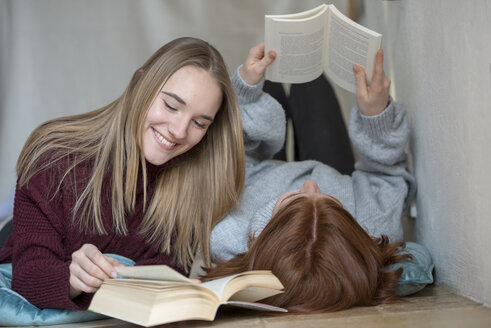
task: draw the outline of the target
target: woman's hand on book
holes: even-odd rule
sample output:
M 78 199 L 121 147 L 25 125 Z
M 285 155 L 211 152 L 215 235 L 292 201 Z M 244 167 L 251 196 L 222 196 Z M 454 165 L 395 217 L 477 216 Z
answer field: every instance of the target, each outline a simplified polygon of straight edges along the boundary
M 273 51 L 268 52 L 265 56 L 264 51 L 264 42 L 262 42 L 257 45 L 251 48 L 247 57 L 244 63 L 241 67 L 239 71 L 241 77 L 246 83 L 250 85 L 254 85 L 260 82 L 264 75 L 266 68 L 273 62 L 276 57 L 276 53 Z
M 69 281 L 70 283 L 70 298 L 74 298 L 83 292 L 90 293 L 97 291 L 97 290 L 105 279 L 110 278 L 115 278 L 117 274 L 114 266 L 123 266 L 114 259 L 106 256 L 99 251 L 97 247 L 91 244 L 84 244 L 80 249 L 72 253 L 72 261 L 69 267 L 70 275 Z
M 361 113 L 368 116 L 373 116 L 379 114 L 387 107 L 389 99 L 389 91 L 391 82 L 389 78 L 385 75 L 383 67 L 383 51 L 381 48 L 377 53 L 373 76 L 369 85 L 366 82 L 366 74 L 363 68 L 359 65 L 354 65 L 353 69 L 356 80 L 356 95 L 357 103 Z

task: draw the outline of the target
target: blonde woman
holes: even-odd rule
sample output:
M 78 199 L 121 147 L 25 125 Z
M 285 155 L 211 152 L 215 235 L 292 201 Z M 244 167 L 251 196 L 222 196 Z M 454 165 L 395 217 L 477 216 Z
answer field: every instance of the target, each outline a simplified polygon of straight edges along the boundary
M 13 272 L 12 289 L 40 308 L 86 309 L 91 298 L 104 279 L 115 276 L 115 267 L 120 263 L 102 254 L 113 253 L 135 260 L 136 264 L 167 264 L 186 274 L 198 247 L 209 264 L 209 237 L 211 229 L 238 201 L 244 182 L 244 155 L 242 133 L 237 100 L 223 59 L 216 49 L 202 40 L 191 38 L 180 38 L 166 44 L 147 60 L 135 73 L 127 88 L 119 98 L 105 107 L 84 114 L 60 118 L 44 123 L 32 132 L 20 155 L 17 166 L 18 179 L 15 197 L 13 232 L 0 252 L 0 263 L 12 262 Z

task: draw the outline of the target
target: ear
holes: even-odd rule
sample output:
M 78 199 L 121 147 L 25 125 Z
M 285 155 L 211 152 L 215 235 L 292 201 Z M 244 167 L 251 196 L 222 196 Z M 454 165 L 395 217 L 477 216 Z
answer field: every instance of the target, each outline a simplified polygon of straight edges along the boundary
M 136 84 L 142 75 L 144 71 L 142 68 L 139 68 L 134 74 L 131 80 L 130 84 L 130 88 L 133 88 Z

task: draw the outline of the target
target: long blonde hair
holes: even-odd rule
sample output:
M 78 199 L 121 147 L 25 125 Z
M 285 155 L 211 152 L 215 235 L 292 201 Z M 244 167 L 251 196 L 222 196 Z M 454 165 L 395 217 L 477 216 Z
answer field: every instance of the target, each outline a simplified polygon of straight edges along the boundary
M 157 179 L 154 194 L 149 204 L 145 190 L 144 197 L 146 212 L 140 226 L 140 231 L 150 243 L 156 243 L 163 252 L 172 255 L 174 259 L 188 269 L 199 246 L 206 263 L 210 263 L 209 252 L 209 236 L 212 228 L 238 201 L 244 185 L 244 152 L 239 107 L 224 60 L 218 51 L 205 41 L 193 38 L 179 38 L 168 43 L 154 53 L 136 73 L 124 92 L 117 100 L 102 108 L 83 114 L 61 118 L 46 122 L 33 131 L 26 142 L 17 163 L 17 172 L 20 186 L 25 185 L 34 174 L 48 168 L 61 159 L 70 158 L 70 165 L 63 173 L 57 189 L 79 163 L 91 162 L 92 172 L 73 209 L 73 221 L 78 222 L 81 232 L 105 234 L 101 213 L 101 192 L 105 174 L 111 173 L 112 189 L 111 197 L 113 222 L 116 233 L 122 235 L 128 234 L 124 218 L 135 209 L 138 170 L 142 167 L 144 191 L 147 185 L 145 159 L 142 150 L 143 124 L 150 106 L 169 77 L 180 68 L 189 65 L 204 69 L 215 79 L 222 91 L 222 104 L 212 124 L 201 141 L 186 154 L 185 158 L 161 171 Z M 47 155 L 51 156 L 49 161 L 39 160 Z

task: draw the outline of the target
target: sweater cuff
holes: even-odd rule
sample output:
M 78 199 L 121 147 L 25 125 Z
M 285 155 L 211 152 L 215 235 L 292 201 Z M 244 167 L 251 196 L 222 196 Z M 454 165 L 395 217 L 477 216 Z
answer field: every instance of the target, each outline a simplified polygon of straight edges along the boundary
M 72 301 L 69 296 L 70 289 L 69 278 L 69 268 L 70 262 L 65 262 L 60 265 L 52 266 L 44 268 L 44 270 L 40 270 L 35 281 L 25 282 L 24 279 L 30 279 L 30 277 L 23 276 L 12 281 L 12 289 L 20 293 L 32 304 L 39 308 L 62 308 L 74 310 L 85 310 L 89 305 L 92 295 L 83 293 Z M 30 286 L 29 290 L 24 286 Z
M 250 103 L 253 102 L 261 96 L 264 83 L 265 80 L 263 76 L 262 80 L 258 84 L 254 85 L 247 84 L 240 75 L 239 71 L 242 66 L 241 64 L 236 70 L 232 78 L 232 83 L 237 94 L 238 99 L 240 104 Z
M 72 300 L 69 296 L 70 290 L 69 275 L 70 277 L 69 269 L 70 261 L 63 263 L 62 267 L 52 272 L 49 279 L 51 283 L 51 287 L 49 287 L 50 293 L 45 294 L 45 299 L 47 307 L 58 307 L 62 308 L 64 307 L 75 310 L 86 310 L 94 294 L 81 293 L 79 296 Z M 44 280 L 45 287 L 48 287 L 49 282 Z
M 391 131 L 392 131 L 395 117 L 395 104 L 391 97 L 388 106 L 380 113 L 376 115 L 372 116 L 367 116 L 359 112 L 363 125 L 366 129 L 369 136 L 374 136 L 383 135 Z

